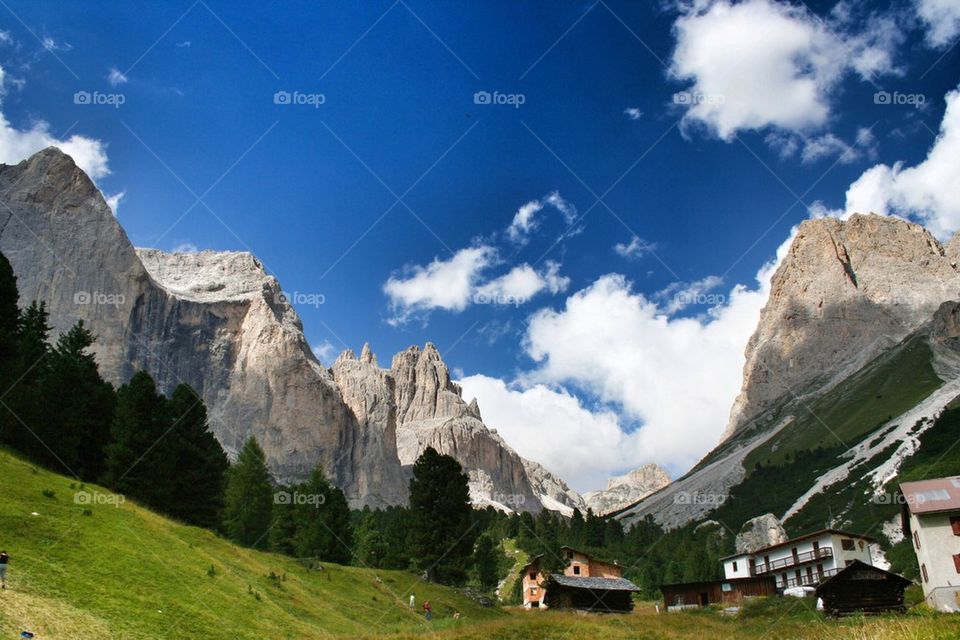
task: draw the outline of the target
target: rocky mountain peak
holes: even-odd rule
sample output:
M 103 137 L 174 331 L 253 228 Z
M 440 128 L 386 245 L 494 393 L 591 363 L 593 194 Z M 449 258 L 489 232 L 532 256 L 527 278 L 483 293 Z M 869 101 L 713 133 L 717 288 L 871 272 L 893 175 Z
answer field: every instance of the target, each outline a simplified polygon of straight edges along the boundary
M 749 421 L 761 417 L 786 395 L 797 395 L 828 386 L 848 372 L 857 370 L 891 344 L 895 344 L 927 320 L 942 302 L 960 297 L 960 273 L 950 255 L 957 247 L 953 242 L 948 252 L 924 227 L 894 217 L 855 214 L 847 220 L 826 218 L 803 221 L 788 252 L 773 276 L 770 296 L 762 312 L 758 326 L 747 346 L 742 389 L 731 410 L 727 437 Z
M 671 480 L 667 472 L 657 464 L 647 464 L 624 475 L 608 478 L 607 489 L 585 493 L 583 497 L 588 507 L 598 514 L 604 514 L 622 509 L 657 491 L 670 484 Z
M 370 347 L 369 343 L 364 343 L 361 353 L 360 358 L 359 358 L 361 362 L 377 367 L 378 366 L 376 356 L 372 351 Z

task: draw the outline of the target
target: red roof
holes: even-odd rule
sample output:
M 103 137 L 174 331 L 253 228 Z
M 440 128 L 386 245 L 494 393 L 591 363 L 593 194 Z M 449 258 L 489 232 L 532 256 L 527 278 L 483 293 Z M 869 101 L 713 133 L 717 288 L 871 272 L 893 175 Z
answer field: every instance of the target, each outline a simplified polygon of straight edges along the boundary
M 960 476 L 941 478 L 912 482 L 901 483 L 900 487 L 905 502 L 912 513 L 917 514 L 935 513 L 949 511 L 960 511 Z

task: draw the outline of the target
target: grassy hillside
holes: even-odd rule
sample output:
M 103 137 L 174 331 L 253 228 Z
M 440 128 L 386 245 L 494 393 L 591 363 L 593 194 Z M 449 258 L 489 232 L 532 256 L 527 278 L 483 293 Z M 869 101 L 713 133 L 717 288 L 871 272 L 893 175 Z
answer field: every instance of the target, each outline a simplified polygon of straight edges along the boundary
M 81 486 L 0 450 L 0 476 L 4 481 L 0 500 L 0 545 L 13 555 L 8 590 L 0 592 L 0 637 L 15 637 L 23 630 L 33 631 L 38 639 L 167 638 L 322 638 L 345 637 L 520 639 L 599 638 L 700 639 L 704 637 L 789 638 L 934 639 L 960 637 L 960 617 L 927 613 L 866 619 L 825 620 L 801 601 L 775 598 L 759 604 L 735 620 L 713 611 L 657 614 L 652 603 L 638 603 L 636 612 L 628 615 L 579 614 L 566 612 L 483 609 L 454 590 L 422 583 L 411 574 L 331 565 L 311 570 L 288 558 L 239 548 L 204 530 L 176 524 L 128 502 L 117 506 L 108 503 L 76 504 L 74 494 L 108 496 L 99 487 Z M 437 616 L 431 625 L 406 607 L 409 590 L 432 601 Z M 462 613 L 461 620 L 452 619 L 454 610 Z
M 853 376 L 813 402 L 799 404 L 795 411 L 797 415 L 795 422 L 750 454 L 745 461 L 748 475 L 756 464 L 781 464 L 789 461 L 797 451 L 813 450 L 819 447 L 828 449 L 840 446 L 848 448 L 887 421 L 913 407 L 943 384 L 932 368 L 933 354 L 924 336 L 915 336 L 874 360 Z
M 0 593 L 0 637 L 13 637 L 28 629 L 42 639 L 133 638 L 293 638 L 345 636 L 403 632 L 411 634 L 500 617 L 500 610 L 481 608 L 455 590 L 423 583 L 409 573 L 325 565 L 322 570 L 310 570 L 293 559 L 240 548 L 203 529 L 180 525 L 132 504 L 76 504 L 74 495 L 81 491 L 106 501 L 109 493 L 100 487 L 78 485 L 69 479 L 36 467 L 0 449 L 0 546 L 11 554 L 9 589 Z M 431 600 L 437 617 L 431 626 L 407 607 L 410 590 L 416 593 L 418 607 L 425 597 Z M 452 620 L 454 610 L 462 613 L 462 621 Z
M 737 530 L 747 519 L 766 512 L 782 514 L 825 472 L 839 463 L 838 456 L 866 437 L 887 421 L 913 407 L 942 385 L 932 368 L 932 352 L 924 337 L 915 336 L 873 361 L 856 374 L 816 400 L 796 403 L 792 411 L 798 415 L 792 424 L 750 453 L 745 460 L 747 475 L 743 482 L 733 489 L 727 502 L 710 516 Z M 811 509 L 786 524 L 793 534 L 820 527 L 834 515 L 851 510 L 867 500 L 861 487 L 849 491 L 845 501 L 831 492 L 821 510 Z

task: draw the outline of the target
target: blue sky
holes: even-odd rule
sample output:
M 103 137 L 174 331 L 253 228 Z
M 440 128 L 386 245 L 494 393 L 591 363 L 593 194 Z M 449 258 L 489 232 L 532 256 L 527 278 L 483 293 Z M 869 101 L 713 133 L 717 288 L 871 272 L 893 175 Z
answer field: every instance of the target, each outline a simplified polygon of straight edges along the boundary
M 117 216 L 136 246 L 252 251 L 295 297 L 309 339 L 327 365 L 340 350 L 370 342 L 382 364 L 407 345 L 433 341 L 494 426 L 523 454 L 541 460 L 581 489 L 593 488 L 608 475 L 648 461 L 680 474 L 717 442 L 737 391 L 743 350 L 765 295 L 763 281 L 793 226 L 812 215 L 845 215 L 859 205 L 924 221 L 943 238 L 952 231 L 960 214 L 935 193 L 956 175 L 946 146 L 933 156 L 950 92 L 958 88 L 960 9 L 934 0 L 792 4 L 772 0 L 669 2 L 383 2 L 225 3 L 209 2 L 75 4 L 13 1 L 0 10 L 3 125 L 2 161 L 17 161 L 42 142 L 73 144 L 106 195 L 120 197 Z M 900 168 L 923 167 L 926 161 L 944 161 L 946 169 L 900 177 Z

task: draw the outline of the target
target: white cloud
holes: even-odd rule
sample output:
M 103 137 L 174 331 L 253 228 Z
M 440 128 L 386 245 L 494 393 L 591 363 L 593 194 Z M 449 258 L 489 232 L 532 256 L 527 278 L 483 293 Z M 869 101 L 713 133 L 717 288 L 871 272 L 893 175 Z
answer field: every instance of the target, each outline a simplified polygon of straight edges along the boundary
M 693 82 L 689 90 L 678 95 L 686 106 L 684 125 L 700 124 L 722 139 L 729 141 L 741 130 L 761 130 L 769 127 L 808 133 L 825 125 L 830 114 L 830 94 L 845 73 L 852 70 L 864 78 L 880 73 L 894 73 L 893 52 L 902 37 L 893 20 L 871 17 L 862 32 L 837 35 L 821 20 L 802 7 L 771 0 L 748 0 L 735 4 L 725 0 L 697 2 L 678 18 L 674 26 L 677 41 L 671 62 L 671 73 L 675 78 Z
M 514 384 L 509 386 L 499 379 L 481 375 L 474 375 L 458 380 L 466 398 L 476 397 L 486 424 L 495 429 L 521 455 L 537 461 L 580 491 L 604 487 L 611 472 L 634 464 L 643 457 L 636 435 L 628 435 L 622 429 L 616 414 L 610 411 L 592 411 L 584 406 L 576 396 L 564 390 L 537 384 L 526 387 Z
M 559 192 L 554 191 L 540 199 L 527 202 L 518 209 L 506 231 L 508 239 L 517 244 L 523 244 L 527 241 L 529 234 L 539 226 L 537 215 L 548 205 L 560 212 L 569 226 L 576 220 L 576 209 L 574 205 L 562 197 Z
M 844 211 L 832 211 L 819 202 L 811 208 L 811 215 L 849 215 L 856 212 L 872 212 L 883 215 L 894 214 L 917 219 L 939 237 L 944 238 L 960 228 L 960 200 L 957 196 L 956 185 L 960 184 L 960 88 L 945 95 L 946 109 L 937 138 L 923 161 L 912 167 L 906 167 L 900 162 L 893 165 L 878 164 L 864 172 L 847 190 Z
M 0 44 L 4 45 L 8 45 L 13 44 L 14 41 L 9 31 L 4 30 L 0 30 Z
M 624 113 L 630 120 L 634 121 L 638 120 L 642 117 L 643 113 L 639 108 L 634 107 L 630 107 L 626 109 L 625 108 Z
M 312 351 L 316 358 L 323 364 L 330 365 L 337 355 L 337 349 L 333 344 L 326 340 L 319 344 L 312 346 Z
M 434 259 L 427 267 L 417 266 L 409 268 L 407 277 L 389 277 L 383 288 L 395 313 L 392 323 L 403 323 L 415 313 L 437 308 L 452 311 L 461 311 L 468 306 L 482 270 L 491 265 L 495 257 L 495 250 L 487 245 L 458 250 L 449 260 Z
M 117 193 L 109 195 L 104 194 L 105 201 L 110 208 L 114 215 L 117 215 L 120 203 L 125 196 L 127 191 L 123 190 Z
M 629 260 L 639 259 L 647 253 L 656 249 L 656 245 L 648 242 L 637 236 L 632 236 L 629 243 L 617 243 L 614 247 L 614 251 L 620 256 Z
M 667 314 L 672 314 L 691 306 L 697 306 L 708 305 L 713 308 L 726 302 L 726 296 L 722 294 L 710 293 L 722 284 L 722 278 L 715 276 L 708 276 L 702 279 L 691 282 L 679 282 L 671 284 L 654 295 Z
M 524 242 L 528 234 L 535 228 L 537 223 L 536 214 L 543 209 L 543 204 L 538 200 L 532 200 L 521 206 L 517 211 L 510 225 L 507 230 L 507 234 L 511 241 L 518 243 Z
M 926 40 L 931 46 L 939 48 L 952 45 L 960 34 L 960 4 L 955 0 L 915 0 L 914 4 L 918 15 L 926 26 Z
M 86 172 L 91 179 L 96 180 L 109 174 L 108 161 L 105 144 L 98 140 L 78 135 L 73 135 L 65 139 L 59 139 L 50 132 L 48 123 L 41 121 L 33 122 L 27 129 L 18 129 L 7 120 L 4 114 L 0 113 L 0 163 L 15 164 L 48 147 L 54 146 L 71 156 L 78 166 Z M 6 74 L 0 67 L 0 97 L 4 94 Z
M 481 303 L 498 303 L 519 305 L 528 301 L 541 292 L 548 291 L 553 294 L 561 293 L 566 290 L 570 282 L 569 278 L 559 275 L 560 266 L 557 262 L 547 261 L 545 270 L 538 272 L 531 266 L 525 263 L 515 267 L 506 274 L 477 287 L 474 294 L 474 301 Z
M 669 302 L 660 303 L 632 290 L 632 284 L 619 274 L 606 275 L 569 297 L 563 310 L 544 309 L 531 316 L 525 342 L 526 352 L 539 366 L 520 377 L 528 384 L 566 385 L 579 389 L 619 408 L 625 422 L 640 422 L 641 426 L 623 442 L 628 458 L 621 468 L 636 466 L 651 459 L 684 472 L 718 442 L 740 385 L 746 343 L 755 329 L 761 309 L 767 299 L 775 263 L 771 262 L 759 271 L 755 288 L 738 285 L 717 299 L 718 303 L 706 315 L 694 318 L 672 317 Z M 702 291 L 715 285 L 716 278 L 694 283 Z M 785 254 L 792 237 L 779 248 L 777 262 Z M 483 411 L 486 398 L 480 397 L 480 406 Z M 548 451 L 555 443 L 541 445 Z
M 189 242 L 178 243 L 173 249 L 172 252 L 175 253 L 195 253 L 199 251 L 198 247 L 194 244 Z
M 107 78 L 109 83 L 115 87 L 127 83 L 128 79 L 126 75 L 122 72 L 115 68 L 111 67 L 108 74 Z

